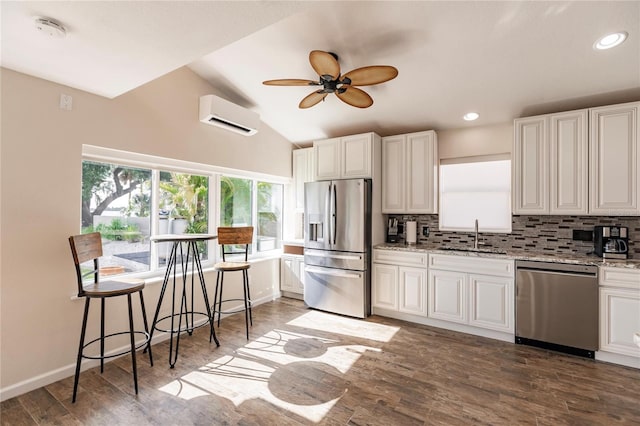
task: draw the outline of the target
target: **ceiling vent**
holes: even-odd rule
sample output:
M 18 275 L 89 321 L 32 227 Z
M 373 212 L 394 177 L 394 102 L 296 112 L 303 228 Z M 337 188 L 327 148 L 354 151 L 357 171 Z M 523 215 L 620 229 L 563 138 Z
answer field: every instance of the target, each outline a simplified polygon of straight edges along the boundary
M 258 114 L 250 110 L 232 103 L 215 95 L 200 96 L 199 120 L 204 123 L 220 127 L 233 132 L 248 136 L 256 134 L 260 123 L 260 119 Z

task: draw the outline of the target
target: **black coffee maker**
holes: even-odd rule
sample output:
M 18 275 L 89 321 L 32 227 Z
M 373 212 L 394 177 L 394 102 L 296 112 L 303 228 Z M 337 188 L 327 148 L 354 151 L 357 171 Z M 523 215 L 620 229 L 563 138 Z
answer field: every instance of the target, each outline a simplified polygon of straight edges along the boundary
M 605 259 L 627 259 L 628 255 L 628 228 L 620 226 L 596 226 L 594 229 L 594 250 L 597 255 Z

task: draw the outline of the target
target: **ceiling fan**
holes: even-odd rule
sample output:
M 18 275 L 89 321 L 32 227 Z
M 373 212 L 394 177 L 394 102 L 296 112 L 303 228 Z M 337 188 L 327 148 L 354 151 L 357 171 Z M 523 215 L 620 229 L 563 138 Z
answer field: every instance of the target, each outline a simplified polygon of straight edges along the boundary
M 353 70 L 343 75 L 340 74 L 340 67 L 338 63 L 338 57 L 335 53 L 316 50 L 312 50 L 309 55 L 310 64 L 319 76 L 319 81 L 299 79 L 281 79 L 264 81 L 262 84 L 276 86 L 322 86 L 322 88 L 311 93 L 300 102 L 299 108 L 309 108 L 324 100 L 329 93 L 335 93 L 338 98 L 349 105 L 360 108 L 370 107 L 373 103 L 373 99 L 364 91 L 354 86 L 376 85 L 393 79 L 398 75 L 398 71 L 395 67 L 378 65 L 359 68 Z

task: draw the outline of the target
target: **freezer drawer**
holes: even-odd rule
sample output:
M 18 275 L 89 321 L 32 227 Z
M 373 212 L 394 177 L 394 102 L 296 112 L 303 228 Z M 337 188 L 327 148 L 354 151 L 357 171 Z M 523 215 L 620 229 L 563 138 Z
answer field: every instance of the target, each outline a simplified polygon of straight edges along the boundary
M 304 249 L 304 256 L 305 264 L 315 266 L 361 271 L 367 269 L 369 263 L 367 253 L 345 252 L 308 249 Z
M 334 313 L 360 318 L 364 318 L 370 315 L 370 293 L 368 271 L 354 271 L 320 267 L 316 266 L 305 266 L 304 301 L 309 307 Z

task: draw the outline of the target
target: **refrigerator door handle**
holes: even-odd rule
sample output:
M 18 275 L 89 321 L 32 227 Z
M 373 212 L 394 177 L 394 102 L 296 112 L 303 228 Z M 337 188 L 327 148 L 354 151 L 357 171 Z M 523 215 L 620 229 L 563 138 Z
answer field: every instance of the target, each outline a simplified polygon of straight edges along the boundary
M 311 273 L 322 275 L 334 276 L 338 277 L 351 278 L 361 278 L 361 273 L 352 273 L 341 271 L 336 270 L 336 271 L 316 268 L 312 267 L 305 267 L 305 271 Z
M 332 237 L 331 244 L 334 245 L 336 244 L 336 240 L 337 214 L 337 206 L 336 185 L 332 184 L 333 189 L 332 193 L 331 212 L 332 218 L 331 216 L 332 230 Z
M 324 254 L 320 254 L 312 253 L 312 255 L 317 256 L 334 259 L 345 260 L 362 260 L 362 256 L 360 255 L 342 255 Z

